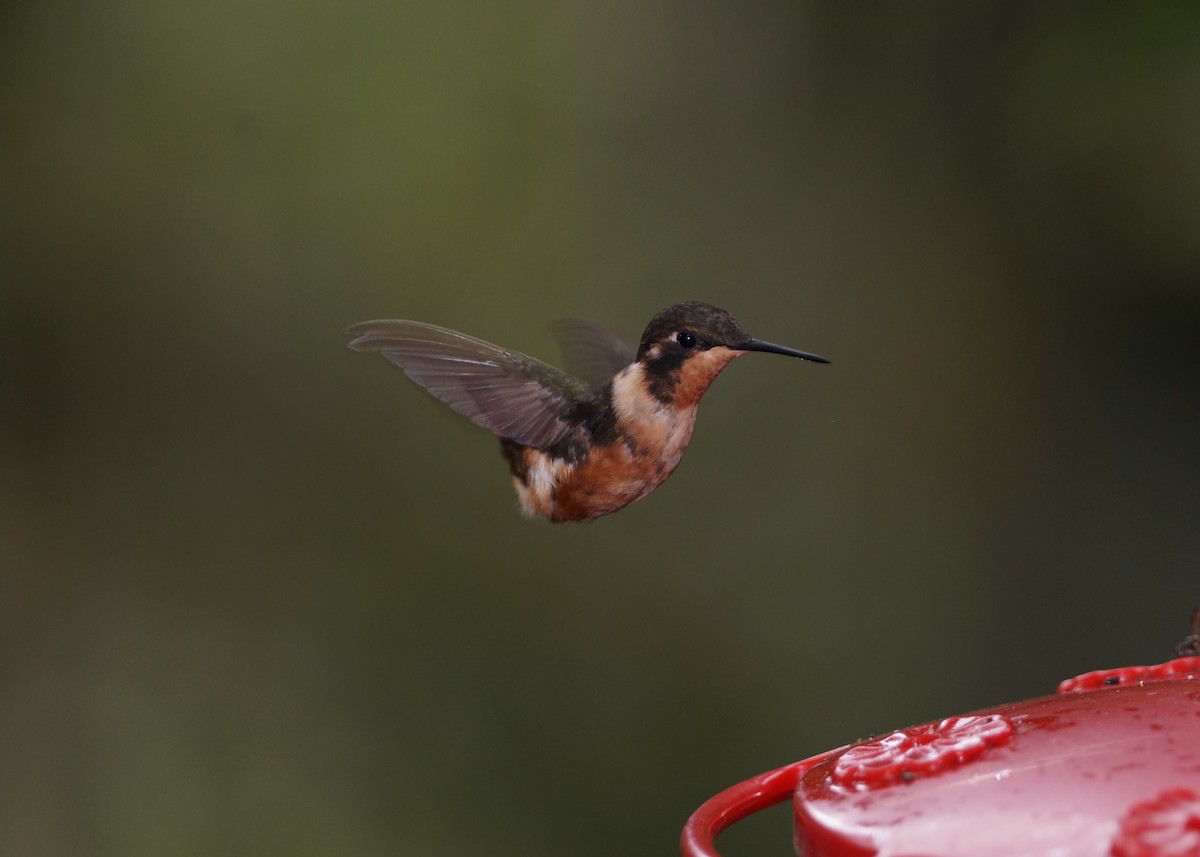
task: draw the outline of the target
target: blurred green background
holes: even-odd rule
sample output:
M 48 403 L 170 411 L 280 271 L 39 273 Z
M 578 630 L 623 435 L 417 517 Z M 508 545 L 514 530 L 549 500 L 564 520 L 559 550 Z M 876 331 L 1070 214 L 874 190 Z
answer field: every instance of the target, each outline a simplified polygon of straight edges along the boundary
M 685 817 L 707 797 L 743 778 L 876 731 L 1050 691 L 1059 679 L 1093 668 L 1166 659 L 1200 592 L 1200 6 L 1194 3 L 683 3 L 253 3 L 118 0 L 80 5 L 9 3 L 0 12 L 0 392 L 0 853 L 16 855 L 670 855 Z M 522 520 L 494 440 L 427 397 L 382 360 L 347 351 L 344 326 L 371 317 L 406 317 L 444 324 L 556 361 L 549 323 L 565 314 L 593 317 L 634 337 L 657 309 L 688 298 L 728 307 L 753 335 L 831 356 L 829 368 L 761 355 L 737 362 L 709 391 L 690 453 L 678 473 L 646 501 L 586 527 Z M 789 853 L 787 809 L 730 832 L 729 855 Z

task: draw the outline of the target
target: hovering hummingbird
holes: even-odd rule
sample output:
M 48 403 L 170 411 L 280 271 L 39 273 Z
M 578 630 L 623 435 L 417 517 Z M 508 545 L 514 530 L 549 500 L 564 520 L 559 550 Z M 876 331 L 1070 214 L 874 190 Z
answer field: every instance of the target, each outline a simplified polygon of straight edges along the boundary
M 570 375 L 532 357 L 446 328 L 410 320 L 373 320 L 349 326 L 352 350 L 380 353 L 431 394 L 498 436 L 524 513 L 558 522 L 585 521 L 615 512 L 652 492 L 675 470 L 691 438 L 700 399 L 712 381 L 734 358 L 751 351 L 776 353 L 827 364 L 825 357 L 751 338 L 729 312 L 704 303 L 689 301 L 662 309 L 647 325 L 637 350 L 599 325 L 578 320 L 563 323 L 559 329 L 570 364 L 582 377 Z

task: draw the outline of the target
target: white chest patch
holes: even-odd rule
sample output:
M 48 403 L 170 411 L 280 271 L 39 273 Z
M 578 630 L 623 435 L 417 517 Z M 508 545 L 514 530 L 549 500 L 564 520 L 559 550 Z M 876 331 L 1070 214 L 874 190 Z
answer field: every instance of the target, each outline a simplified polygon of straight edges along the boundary
M 665 473 L 672 471 L 678 463 L 690 440 L 695 424 L 697 410 L 696 406 L 677 408 L 663 403 L 648 392 L 642 378 L 642 366 L 633 363 L 613 379 L 613 400 L 618 419 L 625 431 L 639 448 L 658 458 Z
M 527 474 L 528 490 L 537 496 L 550 496 L 560 480 L 564 479 L 574 467 L 563 460 L 556 460 L 546 456 L 540 456 L 529 470 Z

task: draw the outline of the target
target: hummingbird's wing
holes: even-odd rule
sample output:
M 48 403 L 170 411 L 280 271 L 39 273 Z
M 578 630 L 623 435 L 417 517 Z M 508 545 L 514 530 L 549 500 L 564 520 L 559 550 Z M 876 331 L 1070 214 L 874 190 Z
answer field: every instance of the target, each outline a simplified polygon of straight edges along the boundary
M 569 417 L 575 406 L 592 392 L 586 383 L 525 354 L 439 326 L 409 320 L 373 320 L 349 326 L 347 333 L 356 337 L 348 347 L 361 352 L 378 352 L 405 371 L 406 375 L 457 412 L 498 435 L 532 447 L 546 448 L 561 440 L 575 426 Z
M 567 318 L 554 324 L 554 331 L 560 342 L 568 368 L 574 373 L 596 387 L 602 386 L 619 371 L 634 362 L 636 354 L 634 347 L 620 335 L 595 322 L 577 318 Z

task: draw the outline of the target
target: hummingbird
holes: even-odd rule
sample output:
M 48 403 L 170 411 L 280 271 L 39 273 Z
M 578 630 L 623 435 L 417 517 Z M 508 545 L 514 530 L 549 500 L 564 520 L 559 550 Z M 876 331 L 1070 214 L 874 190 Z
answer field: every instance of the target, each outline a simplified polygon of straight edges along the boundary
M 524 513 L 559 523 L 591 520 L 615 512 L 650 494 L 676 469 L 691 439 L 701 397 L 718 374 L 735 358 L 750 352 L 776 353 L 819 363 L 830 362 L 822 356 L 751 338 L 729 312 L 705 303 L 690 301 L 669 306 L 651 318 L 636 349 L 598 324 L 575 319 L 561 324 L 558 331 L 573 375 L 526 355 L 444 327 L 411 320 L 372 320 L 349 326 L 351 350 L 380 353 L 435 397 L 497 436 Z

